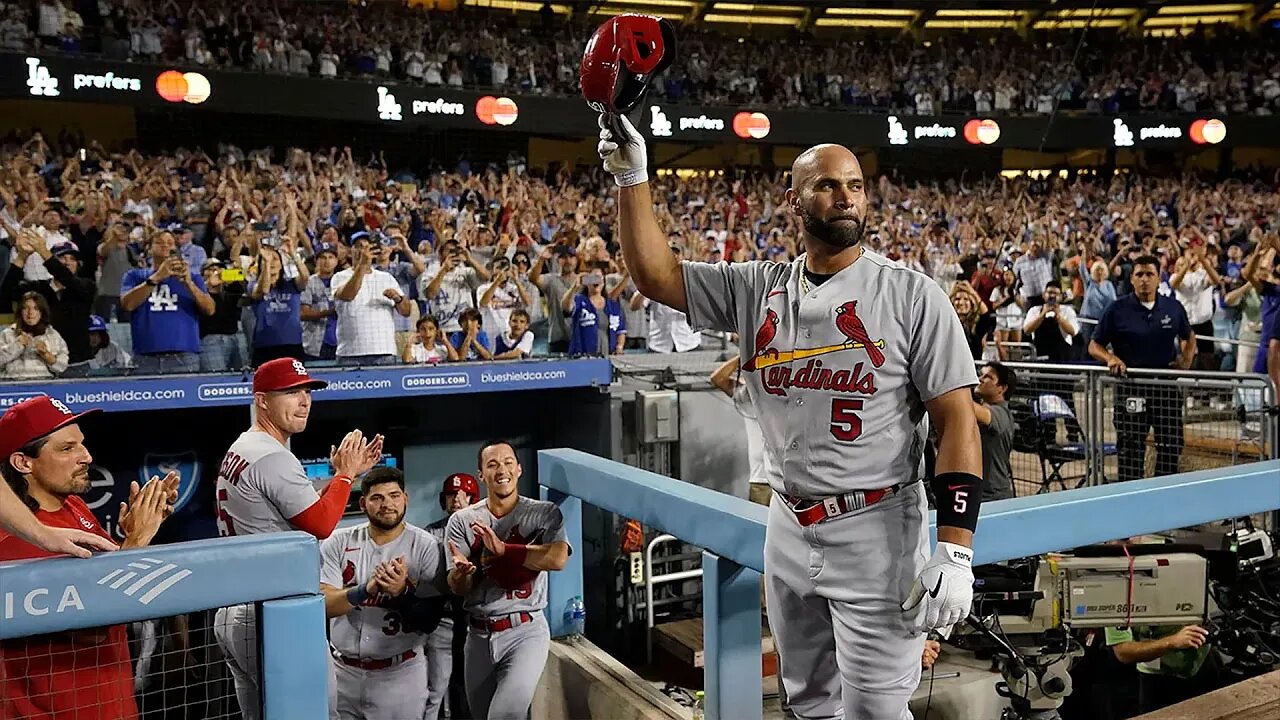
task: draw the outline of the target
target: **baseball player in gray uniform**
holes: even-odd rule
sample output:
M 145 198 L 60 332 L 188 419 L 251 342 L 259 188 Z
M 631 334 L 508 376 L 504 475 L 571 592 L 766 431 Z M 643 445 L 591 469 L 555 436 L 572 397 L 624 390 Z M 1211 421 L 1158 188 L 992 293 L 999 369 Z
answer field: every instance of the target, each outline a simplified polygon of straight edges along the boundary
M 404 522 L 407 505 L 403 474 L 395 468 L 383 467 L 372 469 L 362 478 L 360 503 L 369 523 L 337 530 L 321 544 L 321 589 L 325 598 L 335 682 L 330 717 L 336 720 L 415 720 L 422 716 L 427 700 L 427 686 L 422 682 L 426 663 L 422 650 L 427 631 L 435 630 L 446 606 L 445 562 L 442 543 L 432 534 Z
M 502 441 L 486 443 L 478 453 L 480 476 L 487 490 L 486 500 L 456 512 L 448 522 L 446 533 L 449 588 L 464 598 L 469 625 L 464 662 L 465 683 L 472 715 L 477 720 L 526 720 L 549 651 L 551 631 L 543 614 L 547 598 L 546 571 L 562 570 L 571 550 L 566 540 L 561 512 L 555 504 L 518 496 L 517 488 L 522 469 L 510 444 Z
M 330 535 L 341 518 L 348 501 L 352 480 L 370 469 L 381 457 L 382 435 L 366 441 L 358 430 L 350 432 L 331 453 L 331 464 L 337 473 L 319 494 L 286 444 L 291 436 L 305 430 L 311 404 L 311 391 L 325 387 L 326 382 L 312 379 L 301 362 L 287 357 L 262 364 L 253 377 L 255 423 L 232 444 L 221 463 L 216 486 L 217 525 L 222 536 L 259 534 L 299 529 L 323 539 Z M 228 662 L 243 717 L 249 720 L 260 718 L 261 700 L 258 679 L 256 620 L 252 604 L 219 609 L 215 617 L 214 634 Z
M 461 612 L 461 598 L 455 598 L 454 606 L 441 620 L 437 629 L 428 635 L 425 647 L 427 655 L 427 681 L 428 695 L 423 720 L 437 720 L 442 717 L 467 717 L 469 712 L 462 672 L 454 673 L 455 669 L 460 670 L 467 631 L 467 623 Z M 425 528 L 444 545 L 448 520 L 458 511 L 480 500 L 479 484 L 475 477 L 466 473 L 453 473 L 445 478 L 439 496 L 440 504 L 447 516 Z M 455 625 L 455 617 L 459 617 L 459 622 Z
M 679 262 L 669 251 L 652 209 L 643 138 L 623 115 L 601 115 L 600 156 L 620 187 L 618 236 L 638 290 L 648 297 L 688 314 L 690 325 L 740 333 L 742 372 L 762 430 L 772 497 L 766 536 L 765 567 L 768 618 L 779 654 L 780 676 L 791 710 L 801 718 L 909 719 L 908 700 L 918 684 L 926 630 L 947 628 L 968 616 L 972 600 L 971 544 L 980 500 L 981 446 L 969 392 L 977 378 L 958 319 L 938 284 L 861 246 L 867 211 L 864 176 L 854 154 L 840 145 L 817 145 L 796 158 L 785 203 L 802 220 L 804 253 L 791 264 Z M 929 557 L 927 502 L 921 479 L 926 414 L 940 434 L 936 474 L 932 482 L 937 499 L 938 547 Z

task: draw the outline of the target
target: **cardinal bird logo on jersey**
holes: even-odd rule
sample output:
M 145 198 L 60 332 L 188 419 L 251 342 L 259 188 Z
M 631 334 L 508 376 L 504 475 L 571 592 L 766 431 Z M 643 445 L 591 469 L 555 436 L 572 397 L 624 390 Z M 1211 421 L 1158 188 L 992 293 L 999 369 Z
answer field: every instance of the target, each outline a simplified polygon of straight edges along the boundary
M 761 387 L 767 394 L 785 397 L 789 388 L 807 389 L 866 396 L 874 395 L 877 388 L 873 370 L 881 367 L 886 363 L 885 349 L 888 343 L 882 338 L 874 339 L 857 312 L 858 301 L 850 300 L 833 307 L 833 326 L 843 338 L 825 345 L 779 349 L 772 344 L 780 339 L 784 343 L 796 333 L 782 328 L 783 320 L 775 309 L 767 308 L 755 335 L 752 354 L 742 366 L 744 372 L 759 372 Z M 820 357 L 851 350 L 865 352 L 869 363 L 858 360 L 851 367 L 827 366 Z M 816 337 L 830 337 L 830 333 L 819 330 Z
M 348 560 L 342 572 L 343 587 L 354 584 L 356 577 L 356 569 L 354 564 L 352 561 Z
M 849 301 L 836 308 L 836 326 L 849 340 L 851 347 L 862 347 L 866 352 L 874 367 L 879 368 L 885 363 L 885 356 L 876 343 L 871 340 L 862 321 L 856 314 L 857 301 Z M 882 340 L 878 343 L 883 344 Z
M 779 319 L 777 313 L 772 309 L 768 309 L 763 322 L 756 333 L 753 355 L 742 370 L 750 372 L 756 369 L 756 358 L 767 355 L 777 358 L 778 350 L 768 347 L 776 335 Z

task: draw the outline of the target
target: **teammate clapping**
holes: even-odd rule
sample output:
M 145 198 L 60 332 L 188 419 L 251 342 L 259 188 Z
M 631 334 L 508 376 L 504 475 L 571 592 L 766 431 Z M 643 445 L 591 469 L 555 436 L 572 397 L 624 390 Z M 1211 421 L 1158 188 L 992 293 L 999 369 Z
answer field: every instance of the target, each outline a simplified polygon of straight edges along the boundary
M 321 544 L 321 589 L 325 596 L 335 679 L 330 716 L 336 720 L 415 720 L 422 718 L 428 697 L 422 649 L 427 634 L 436 629 L 447 607 L 443 545 L 433 534 L 404 522 L 408 501 L 402 472 L 394 468 L 375 468 L 362 478 L 360 504 L 369 522 L 338 530 Z
M 286 445 L 291 436 L 305 430 L 309 415 L 312 391 L 327 386 L 327 382 L 311 379 L 304 365 L 295 359 L 283 358 L 261 364 L 253 379 L 255 418 L 253 426 L 233 443 L 221 463 L 217 483 L 217 520 L 221 536 L 261 534 L 299 529 L 323 539 L 328 537 L 337 525 L 348 502 L 353 479 L 369 470 L 381 457 L 383 439 L 380 434 L 367 441 L 359 430 L 352 430 L 330 454 L 335 475 L 322 492 L 317 493 L 298 460 Z M 252 604 L 218 609 L 214 630 L 234 680 L 243 718 L 254 720 L 260 716 L 255 612 Z
M 550 648 L 550 630 L 543 613 L 547 600 L 547 579 L 544 571 L 562 570 L 570 553 L 559 508 L 553 503 L 521 497 L 517 489 L 522 470 L 511 444 L 499 441 L 486 443 L 479 452 L 480 473 L 488 492 L 486 501 L 458 511 L 450 518 L 446 531 L 450 589 L 463 597 L 470 624 L 465 650 L 465 683 L 473 718 L 523 720 L 527 715 Z

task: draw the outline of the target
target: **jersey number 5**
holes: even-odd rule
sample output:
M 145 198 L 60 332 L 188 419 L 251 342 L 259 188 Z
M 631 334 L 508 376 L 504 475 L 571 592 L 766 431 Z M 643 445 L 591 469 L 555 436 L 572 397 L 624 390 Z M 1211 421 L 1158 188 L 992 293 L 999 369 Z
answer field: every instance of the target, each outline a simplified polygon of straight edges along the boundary
M 858 438 L 862 431 L 862 420 L 856 412 L 863 409 L 864 400 L 853 398 L 834 398 L 831 402 L 831 419 L 830 432 L 839 441 L 850 442 Z
M 217 523 L 219 531 L 219 536 L 224 537 L 235 536 L 234 524 L 232 519 L 223 506 L 223 503 L 228 500 L 228 494 L 226 489 L 219 489 L 217 492 Z

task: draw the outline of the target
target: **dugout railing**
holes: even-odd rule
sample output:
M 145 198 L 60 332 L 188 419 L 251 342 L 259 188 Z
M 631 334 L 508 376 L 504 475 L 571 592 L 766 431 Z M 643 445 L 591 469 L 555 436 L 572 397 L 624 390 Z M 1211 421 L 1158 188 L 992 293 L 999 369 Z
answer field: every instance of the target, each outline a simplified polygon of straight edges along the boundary
M 234 605 L 255 604 L 258 610 L 263 720 L 312 720 L 328 717 L 328 654 L 323 597 L 319 592 L 319 553 L 316 538 L 300 531 L 277 534 L 195 541 L 98 554 L 88 560 L 61 558 L 0 563 L 0 643 L 41 635 L 175 617 Z
M 760 589 L 767 508 L 735 497 L 574 450 L 561 449 L 539 451 L 538 468 L 542 497 L 557 503 L 562 509 L 569 543 L 582 549 L 582 503 L 641 522 L 646 528 L 667 533 L 703 549 L 703 598 L 706 717 L 715 720 L 761 719 L 761 620 Z M 976 563 L 984 564 L 1280 509 L 1280 460 L 1268 461 L 1016 498 L 984 504 L 975 542 Z M 554 638 L 567 636 L 569 630 L 559 610 L 572 598 L 584 594 L 582 552 L 574 552 L 563 572 L 549 573 L 548 617 Z M 935 520 L 931 512 L 931 542 Z

